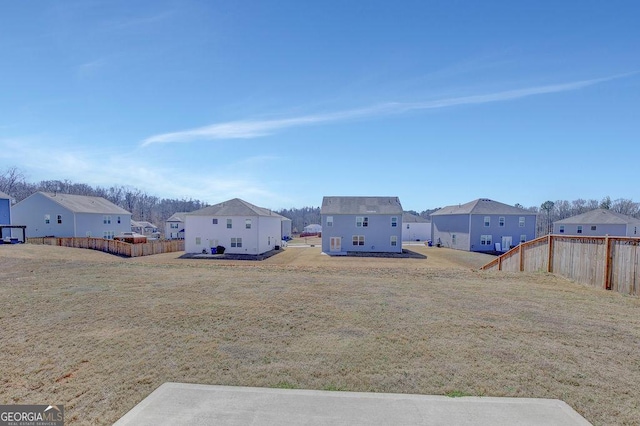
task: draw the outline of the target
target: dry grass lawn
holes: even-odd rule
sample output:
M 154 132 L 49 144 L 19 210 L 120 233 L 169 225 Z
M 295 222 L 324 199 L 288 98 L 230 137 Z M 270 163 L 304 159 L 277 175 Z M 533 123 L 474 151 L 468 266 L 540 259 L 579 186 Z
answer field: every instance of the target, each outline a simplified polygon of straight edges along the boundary
M 583 286 L 545 273 L 480 272 L 476 269 L 492 257 L 440 248 L 417 246 L 408 248 L 428 256 L 424 259 L 349 258 L 320 255 L 320 248 L 289 248 L 263 262 L 178 259 L 182 252 L 126 260 L 93 250 L 27 245 L 0 245 L 0 342 L 0 404 L 65 404 L 67 424 L 111 424 L 166 381 L 208 384 L 401 393 L 556 398 L 564 400 L 594 425 L 640 425 L 640 299 Z

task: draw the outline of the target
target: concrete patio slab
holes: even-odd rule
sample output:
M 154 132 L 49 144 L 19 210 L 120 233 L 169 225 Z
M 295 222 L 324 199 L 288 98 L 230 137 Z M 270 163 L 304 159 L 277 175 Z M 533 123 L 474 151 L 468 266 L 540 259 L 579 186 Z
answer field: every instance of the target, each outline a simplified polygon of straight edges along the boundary
M 563 401 L 555 399 L 477 397 L 464 397 L 452 398 L 444 396 L 283 389 L 223 386 L 174 383 L 169 382 L 162 385 L 116 422 L 116 426 L 135 425 L 325 425 L 465 425 L 484 426 L 516 425 L 555 426 L 590 425 L 590 423 Z

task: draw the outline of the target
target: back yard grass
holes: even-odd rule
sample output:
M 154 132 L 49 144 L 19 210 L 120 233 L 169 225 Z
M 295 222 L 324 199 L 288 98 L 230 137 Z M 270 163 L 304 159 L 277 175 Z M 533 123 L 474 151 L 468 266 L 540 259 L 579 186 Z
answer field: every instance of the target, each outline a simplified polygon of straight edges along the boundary
M 320 247 L 289 248 L 262 262 L 179 259 L 183 252 L 128 259 L 88 250 L 23 244 L 0 246 L 0 404 L 64 404 L 67 424 L 112 424 L 164 382 L 441 395 L 460 395 L 553 398 L 564 400 L 594 425 L 640 425 L 640 299 L 583 286 L 546 273 L 513 273 L 477 271 L 492 257 L 435 247 L 407 246 L 427 259 L 403 259 L 331 257 L 320 254 Z

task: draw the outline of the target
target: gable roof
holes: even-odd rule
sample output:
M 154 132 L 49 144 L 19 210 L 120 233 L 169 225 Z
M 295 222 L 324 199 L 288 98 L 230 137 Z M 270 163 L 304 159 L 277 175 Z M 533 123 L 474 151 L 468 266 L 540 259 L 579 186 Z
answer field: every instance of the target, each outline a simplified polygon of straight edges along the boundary
M 536 215 L 536 213 L 526 210 L 522 208 L 516 207 L 484 198 L 483 198 L 459 205 L 447 206 L 431 213 L 431 216 L 446 215 L 451 215 L 492 214 L 517 215 Z
M 402 218 L 402 222 L 405 223 L 429 223 L 431 222 L 427 219 L 420 216 L 405 212 L 404 211 Z
M 176 212 L 167 219 L 166 222 L 184 222 L 186 213 L 188 212 Z
M 38 193 L 75 213 L 87 213 L 110 214 L 115 214 L 130 215 L 131 213 L 109 201 L 101 197 L 54 193 L 38 192 Z
M 259 207 L 240 199 L 236 198 L 214 205 L 203 208 L 186 214 L 186 216 L 192 215 L 205 216 L 267 216 L 280 218 L 281 216 L 271 211 L 271 210 Z
M 331 214 L 396 214 L 400 215 L 404 212 L 398 197 L 377 197 L 355 196 L 325 196 L 322 203 L 321 212 L 322 215 Z
M 11 199 L 11 197 L 7 194 L 1 191 L 0 192 L 0 199 Z
M 640 219 L 638 219 L 609 210 L 603 209 L 598 209 L 553 222 L 559 224 L 622 224 L 626 225 L 629 224 L 640 224 Z

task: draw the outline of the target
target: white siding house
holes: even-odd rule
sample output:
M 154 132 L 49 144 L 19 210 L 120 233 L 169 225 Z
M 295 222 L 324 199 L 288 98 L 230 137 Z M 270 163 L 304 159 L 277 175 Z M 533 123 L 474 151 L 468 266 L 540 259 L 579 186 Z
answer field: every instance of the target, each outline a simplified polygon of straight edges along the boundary
M 36 237 L 53 236 L 60 237 L 93 237 L 111 239 L 118 234 L 131 231 L 131 213 L 101 197 L 97 197 L 54 193 L 37 192 L 24 199 L 12 207 L 13 221 L 26 226 L 26 237 Z
M 225 253 L 238 254 L 259 255 L 272 250 L 281 245 L 282 233 L 282 216 L 267 209 L 256 206 L 240 199 L 237 198 L 185 214 L 185 253 L 211 253 L 214 248 L 222 245 L 225 249 Z
M 165 221 L 165 229 L 164 238 L 169 240 L 176 239 L 184 239 L 185 215 L 188 213 L 184 212 L 175 213 Z
M 402 226 L 402 241 L 426 241 L 431 239 L 431 222 L 423 217 L 408 213 L 403 213 Z
M 585 213 L 561 220 L 553 222 L 553 233 L 560 235 L 604 236 L 606 235 L 615 236 L 640 237 L 640 220 L 626 215 L 609 210 L 603 209 L 597 209 Z
M 322 252 L 329 254 L 342 254 L 352 252 L 377 252 L 402 253 L 402 217 L 403 211 L 398 197 L 372 197 L 358 196 L 341 197 L 331 196 L 323 198 L 321 210 L 322 230 Z

